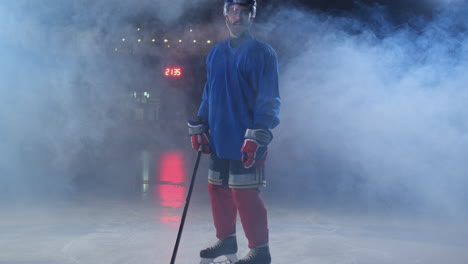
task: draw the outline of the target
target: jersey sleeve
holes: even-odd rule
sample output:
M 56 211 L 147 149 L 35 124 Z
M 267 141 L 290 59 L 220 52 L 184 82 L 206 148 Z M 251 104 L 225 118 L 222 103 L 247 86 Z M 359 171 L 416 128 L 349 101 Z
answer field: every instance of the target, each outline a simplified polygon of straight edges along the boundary
M 280 122 L 279 117 L 280 107 L 281 101 L 279 93 L 279 78 L 278 61 L 276 53 L 271 47 L 267 47 L 263 56 L 263 60 L 258 60 L 264 63 L 263 65 L 259 65 L 257 75 L 257 93 L 255 101 L 254 114 L 254 126 L 257 127 L 269 128 L 271 129 L 277 126 Z
M 207 81 L 204 87 L 202 98 L 202 101 L 199 108 L 197 116 L 202 119 L 204 120 L 208 120 L 209 106 L 208 91 L 209 93 L 208 81 Z
M 212 54 L 213 50 L 212 50 L 206 59 L 206 64 L 207 80 L 206 82 L 203 90 L 202 101 L 199 108 L 197 115 L 200 118 L 204 120 L 208 120 L 209 116 L 209 99 L 210 89 L 209 85 L 210 77 L 210 66 Z

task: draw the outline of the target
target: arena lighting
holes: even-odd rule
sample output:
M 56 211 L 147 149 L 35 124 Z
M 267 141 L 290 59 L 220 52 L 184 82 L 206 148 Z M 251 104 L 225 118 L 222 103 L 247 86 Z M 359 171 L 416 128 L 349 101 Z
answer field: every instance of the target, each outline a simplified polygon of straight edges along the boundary
M 168 41 L 168 39 L 164 39 L 164 42 L 167 43 Z
M 155 42 L 157 40 L 153 39 L 152 38 L 152 42 Z
M 181 77 L 182 75 L 182 68 L 180 67 L 166 67 L 164 71 L 164 75 L 167 77 Z
M 124 38 L 122 38 L 123 43 L 126 39 Z
M 141 42 L 141 39 L 136 40 L 139 42 Z
M 210 44 L 211 42 L 211 40 L 207 40 L 207 43 Z
M 198 42 L 196 41 L 198 40 L 193 40 L 194 43 Z

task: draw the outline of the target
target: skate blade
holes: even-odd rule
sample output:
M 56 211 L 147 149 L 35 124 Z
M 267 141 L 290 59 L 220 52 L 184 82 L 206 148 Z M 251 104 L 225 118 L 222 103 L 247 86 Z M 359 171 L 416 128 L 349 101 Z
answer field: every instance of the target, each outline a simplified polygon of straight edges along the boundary
M 201 259 L 200 264 L 233 264 L 237 262 L 238 260 L 236 254 L 232 254 L 228 255 L 224 255 L 214 259 L 204 258 Z

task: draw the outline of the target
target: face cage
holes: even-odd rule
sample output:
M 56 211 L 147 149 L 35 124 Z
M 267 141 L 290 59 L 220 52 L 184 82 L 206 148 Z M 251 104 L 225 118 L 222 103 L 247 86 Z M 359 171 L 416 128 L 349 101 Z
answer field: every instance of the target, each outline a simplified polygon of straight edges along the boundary
M 252 5 L 247 6 L 250 8 L 251 12 L 251 17 L 252 19 L 256 17 L 256 7 Z M 228 9 L 230 5 L 234 5 L 233 4 L 229 4 L 225 3 L 224 6 L 223 14 L 226 18 L 227 14 L 227 9 Z

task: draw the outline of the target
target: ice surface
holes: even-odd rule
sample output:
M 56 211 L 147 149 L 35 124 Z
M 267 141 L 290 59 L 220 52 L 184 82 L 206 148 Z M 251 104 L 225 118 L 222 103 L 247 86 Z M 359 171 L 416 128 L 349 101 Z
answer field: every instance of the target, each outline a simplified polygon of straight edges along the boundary
M 53 264 L 57 263 L 108 264 L 150 264 L 169 263 L 173 249 L 182 210 L 182 206 L 175 207 L 165 206 L 158 193 L 159 186 L 153 186 L 145 196 L 137 195 L 123 197 L 82 195 L 73 200 L 31 204 L 2 205 L 0 224 L 0 264 Z M 277 199 L 275 195 L 264 191 L 265 201 L 269 210 L 270 240 L 273 263 L 362 264 L 442 263 L 459 264 L 468 263 L 468 229 L 462 222 L 399 215 L 355 212 L 343 212 L 321 209 L 285 199 Z M 214 242 L 214 230 L 212 226 L 206 190 L 202 185 L 196 185 L 176 263 L 198 263 L 198 251 Z M 242 228 L 238 225 L 239 257 L 247 253 L 247 242 L 243 235 Z
M 282 125 L 275 130 L 275 140 L 269 156 L 272 186 L 263 192 L 269 213 L 270 241 L 273 263 L 358 264 L 468 264 L 468 221 L 457 215 L 466 214 L 467 189 L 467 120 L 466 102 L 467 64 L 466 3 L 433 16 L 434 20 L 420 29 L 393 26 L 379 10 L 369 11 L 370 20 L 362 21 L 329 14 L 305 13 L 288 8 L 257 25 L 260 31 L 275 33 L 281 65 Z M 110 9 L 107 1 L 4 1 L 0 6 L 0 17 L 4 18 L 0 43 L 4 74 L 0 80 L 2 91 L 0 145 L 0 264 L 124 264 L 169 263 L 177 233 L 191 167 L 180 170 L 180 155 L 173 151 L 163 158 L 159 170 L 152 170 L 151 161 L 161 151 L 180 143 L 189 148 L 184 119 L 171 121 L 172 115 L 163 117 L 160 129 L 126 125 L 116 113 L 138 110 L 123 102 L 120 94 L 131 88 L 145 89 L 161 82 L 155 74 L 157 68 L 123 56 L 116 56 L 113 39 L 121 43 L 122 33 L 130 29 L 120 21 L 146 13 L 182 14 L 181 5 L 170 4 L 172 8 L 151 8 L 157 2 L 167 5 L 168 1 L 114 1 Z M 198 263 L 198 250 L 214 243 L 214 234 L 203 175 L 207 165 L 204 159 L 180 246 L 177 263 Z M 332 209 L 326 199 L 346 200 L 348 193 L 355 195 L 354 203 L 373 203 L 373 209 L 347 208 L 347 204 L 334 203 Z M 163 98 L 175 114 L 180 112 L 185 101 L 178 93 L 185 89 L 173 89 L 174 94 Z M 93 188 L 96 183 L 104 185 L 113 195 L 85 192 L 68 195 L 69 187 Z M 126 188 L 127 182 L 137 180 L 146 181 L 138 192 L 127 195 L 113 188 Z M 402 206 L 405 212 L 376 210 L 382 201 L 372 202 L 377 198 L 395 201 L 391 206 Z M 63 199 L 27 201 L 36 196 L 55 195 L 54 190 L 64 194 Z M 411 207 L 440 211 L 440 215 L 415 213 L 405 207 L 408 202 Z M 240 257 L 248 251 L 247 242 L 239 225 Z M 23 196 L 30 196 L 20 203 L 16 199 Z M 305 190 L 316 195 L 303 195 Z

